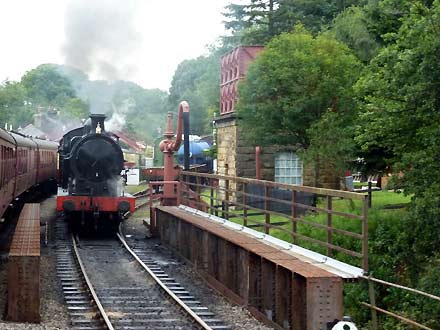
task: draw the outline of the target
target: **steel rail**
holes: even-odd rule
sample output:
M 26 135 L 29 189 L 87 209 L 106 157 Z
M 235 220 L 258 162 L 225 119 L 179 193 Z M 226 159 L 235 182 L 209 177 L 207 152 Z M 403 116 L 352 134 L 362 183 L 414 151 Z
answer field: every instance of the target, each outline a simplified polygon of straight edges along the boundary
M 72 234 L 72 238 L 73 246 L 77 260 L 81 269 L 81 271 L 91 294 L 105 323 L 105 324 L 109 330 L 114 330 L 114 328 L 105 311 L 98 297 L 88 276 L 78 251 L 75 239 L 73 235 Z
M 139 204 L 135 206 L 135 211 L 136 211 L 141 208 L 145 206 L 150 203 L 150 202 L 149 198 L 146 202 Z
M 127 250 L 136 260 L 142 267 L 154 280 L 181 308 L 191 316 L 193 320 L 197 322 L 198 325 L 207 330 L 212 330 L 212 328 L 207 324 L 178 297 L 153 273 L 128 245 L 121 233 L 117 233 L 117 236 L 121 242 Z

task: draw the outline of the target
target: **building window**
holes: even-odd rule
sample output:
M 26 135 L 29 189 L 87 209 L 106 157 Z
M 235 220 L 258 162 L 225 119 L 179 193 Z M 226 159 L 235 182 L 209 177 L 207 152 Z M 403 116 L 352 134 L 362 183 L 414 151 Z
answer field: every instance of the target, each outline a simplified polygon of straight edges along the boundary
M 295 152 L 280 152 L 275 155 L 275 176 L 274 181 L 280 183 L 295 184 L 302 185 L 302 171 L 303 169 L 302 162 Z

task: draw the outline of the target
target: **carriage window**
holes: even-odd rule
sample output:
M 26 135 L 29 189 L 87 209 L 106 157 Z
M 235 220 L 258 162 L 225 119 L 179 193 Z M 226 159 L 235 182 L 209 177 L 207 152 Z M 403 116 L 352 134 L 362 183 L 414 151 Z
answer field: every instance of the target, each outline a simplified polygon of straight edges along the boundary
M 295 152 L 281 152 L 275 155 L 275 175 L 274 180 L 275 182 L 291 184 L 295 184 L 302 185 L 302 162 Z

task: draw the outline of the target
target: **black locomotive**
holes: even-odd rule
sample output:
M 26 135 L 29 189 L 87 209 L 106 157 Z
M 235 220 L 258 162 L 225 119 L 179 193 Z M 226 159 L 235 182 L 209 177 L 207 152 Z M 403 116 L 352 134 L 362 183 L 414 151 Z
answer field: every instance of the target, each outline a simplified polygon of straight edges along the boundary
M 123 213 L 134 210 L 134 197 L 124 194 L 122 189 L 121 174 L 124 164 L 123 154 L 117 136 L 105 130 L 105 115 L 92 114 L 84 126 L 73 130 L 64 135 L 60 143 L 59 151 L 60 181 L 63 191 L 57 197 L 57 210 L 65 212 L 74 221 L 81 220 L 82 224 L 93 219 L 95 224 L 99 221 L 110 222 L 114 225 L 118 224 Z

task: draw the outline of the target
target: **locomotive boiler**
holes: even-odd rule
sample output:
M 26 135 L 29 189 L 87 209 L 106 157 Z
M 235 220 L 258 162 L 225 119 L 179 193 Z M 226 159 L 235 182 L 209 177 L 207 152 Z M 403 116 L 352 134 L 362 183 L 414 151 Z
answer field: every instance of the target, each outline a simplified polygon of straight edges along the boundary
M 123 214 L 129 211 L 134 212 L 135 198 L 123 192 L 122 180 L 120 175 L 124 165 L 124 160 L 118 137 L 114 134 L 105 130 L 105 115 L 93 114 L 86 122 L 84 126 L 73 130 L 65 134 L 60 142 L 59 151 L 60 183 L 62 190 L 57 197 L 57 210 L 64 212 L 73 226 L 84 226 L 91 222 L 95 227 L 100 226 L 111 228 L 117 228 Z

